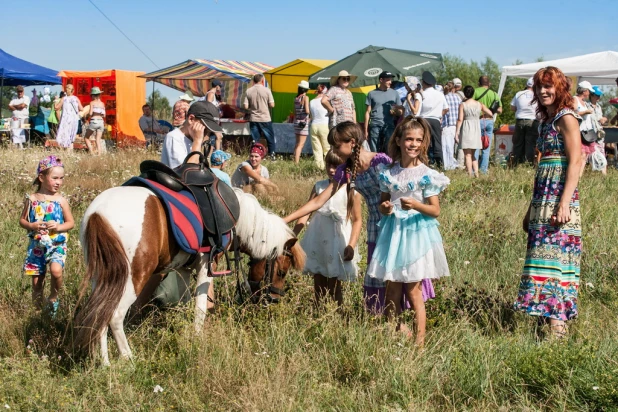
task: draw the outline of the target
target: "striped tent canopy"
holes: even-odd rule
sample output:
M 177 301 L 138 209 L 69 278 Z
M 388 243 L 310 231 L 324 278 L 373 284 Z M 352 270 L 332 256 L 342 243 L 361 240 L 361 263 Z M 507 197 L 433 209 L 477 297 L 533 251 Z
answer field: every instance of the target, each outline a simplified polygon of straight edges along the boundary
M 181 91 L 190 91 L 196 96 L 204 96 L 209 88 L 210 79 L 219 79 L 228 83 L 237 83 L 234 85 L 230 84 L 226 84 L 229 88 L 237 93 L 239 88 L 243 88 L 239 83 L 248 83 L 253 75 L 267 71 L 274 67 L 263 63 L 227 60 L 215 60 L 191 59 L 170 67 L 142 75 L 141 77 L 145 78 L 149 81 L 153 81 Z M 224 100 L 228 101 L 228 98 L 224 96 Z

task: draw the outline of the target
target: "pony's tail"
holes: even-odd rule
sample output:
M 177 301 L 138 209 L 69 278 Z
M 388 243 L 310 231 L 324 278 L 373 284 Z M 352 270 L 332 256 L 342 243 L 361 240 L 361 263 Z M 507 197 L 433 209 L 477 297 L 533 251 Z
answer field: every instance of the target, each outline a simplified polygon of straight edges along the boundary
M 74 348 L 81 352 L 86 350 L 91 353 L 105 326 L 109 324 L 123 294 L 129 273 L 129 262 L 122 244 L 117 234 L 106 219 L 97 213 L 93 213 L 89 218 L 83 238 L 85 242 L 87 265 L 86 275 L 80 287 L 78 306 L 84 296 L 86 290 L 92 279 L 95 279 L 95 288 L 87 302 L 76 315 L 74 323 L 76 331 L 74 342 Z

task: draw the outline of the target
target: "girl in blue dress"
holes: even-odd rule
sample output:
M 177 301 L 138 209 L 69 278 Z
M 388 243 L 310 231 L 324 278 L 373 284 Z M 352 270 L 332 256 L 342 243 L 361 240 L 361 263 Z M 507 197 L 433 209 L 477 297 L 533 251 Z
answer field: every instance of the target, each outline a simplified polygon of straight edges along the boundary
M 35 193 L 26 196 L 24 207 L 19 223 L 21 227 L 27 230 L 30 240 L 24 265 L 24 275 L 32 277 L 32 295 L 35 306 L 40 309 L 43 305 L 43 287 L 48 264 L 51 272 L 51 289 L 48 301 L 51 314 L 55 315 L 59 306 L 58 294 L 63 282 L 62 278 L 66 257 L 68 233 L 74 226 L 74 220 L 68 202 L 59 192 L 64 180 L 64 168 L 60 158 L 51 155 L 40 161 L 37 170 L 37 177 L 33 184 L 38 187 Z
M 437 221 L 440 211 L 438 195 L 451 182 L 445 175 L 429 168 L 427 154 L 431 135 L 429 125 L 423 120 L 410 116 L 397 126 L 388 146 L 389 154 L 393 161 L 391 165 L 380 165 L 379 170 L 381 201 L 379 211 L 383 216 L 379 224 L 380 228 L 373 257 L 367 272 L 368 276 L 386 282 L 385 315 L 391 319 L 400 315 L 402 293 L 411 301 L 415 312 L 416 334 L 416 342 L 419 346 L 424 344 L 426 317 L 421 285 L 423 280 L 441 278 L 450 274 Z M 398 322 L 397 329 L 410 334 L 409 328 Z

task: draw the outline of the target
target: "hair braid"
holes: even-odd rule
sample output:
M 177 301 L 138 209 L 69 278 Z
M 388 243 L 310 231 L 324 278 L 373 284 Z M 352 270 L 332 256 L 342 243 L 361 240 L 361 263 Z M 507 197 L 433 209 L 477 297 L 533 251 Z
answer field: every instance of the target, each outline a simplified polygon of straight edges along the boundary
M 347 207 L 347 220 L 351 217 L 353 206 L 353 201 L 355 193 L 355 182 L 360 164 L 360 149 L 361 145 L 357 143 L 354 147 L 352 155 L 351 162 L 352 166 L 346 170 L 349 174 L 347 189 L 348 198 Z

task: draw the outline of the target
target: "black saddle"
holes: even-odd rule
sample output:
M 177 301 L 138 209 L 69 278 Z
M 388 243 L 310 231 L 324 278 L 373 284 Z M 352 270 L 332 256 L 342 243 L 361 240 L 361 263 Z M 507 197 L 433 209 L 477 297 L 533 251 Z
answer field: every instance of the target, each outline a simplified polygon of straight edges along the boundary
M 240 208 L 238 200 L 232 188 L 218 179 L 209 168 L 204 156 L 201 152 L 192 152 L 187 155 L 182 165 L 173 169 L 160 162 L 152 160 L 143 161 L 140 165 L 141 177 L 154 181 L 176 192 L 187 189 L 194 195 L 201 214 L 205 229 L 204 246 L 210 246 L 215 250 L 223 250 L 223 234 L 230 232 L 235 226 L 240 214 Z M 187 163 L 188 158 L 196 154 L 200 156 L 200 164 Z

